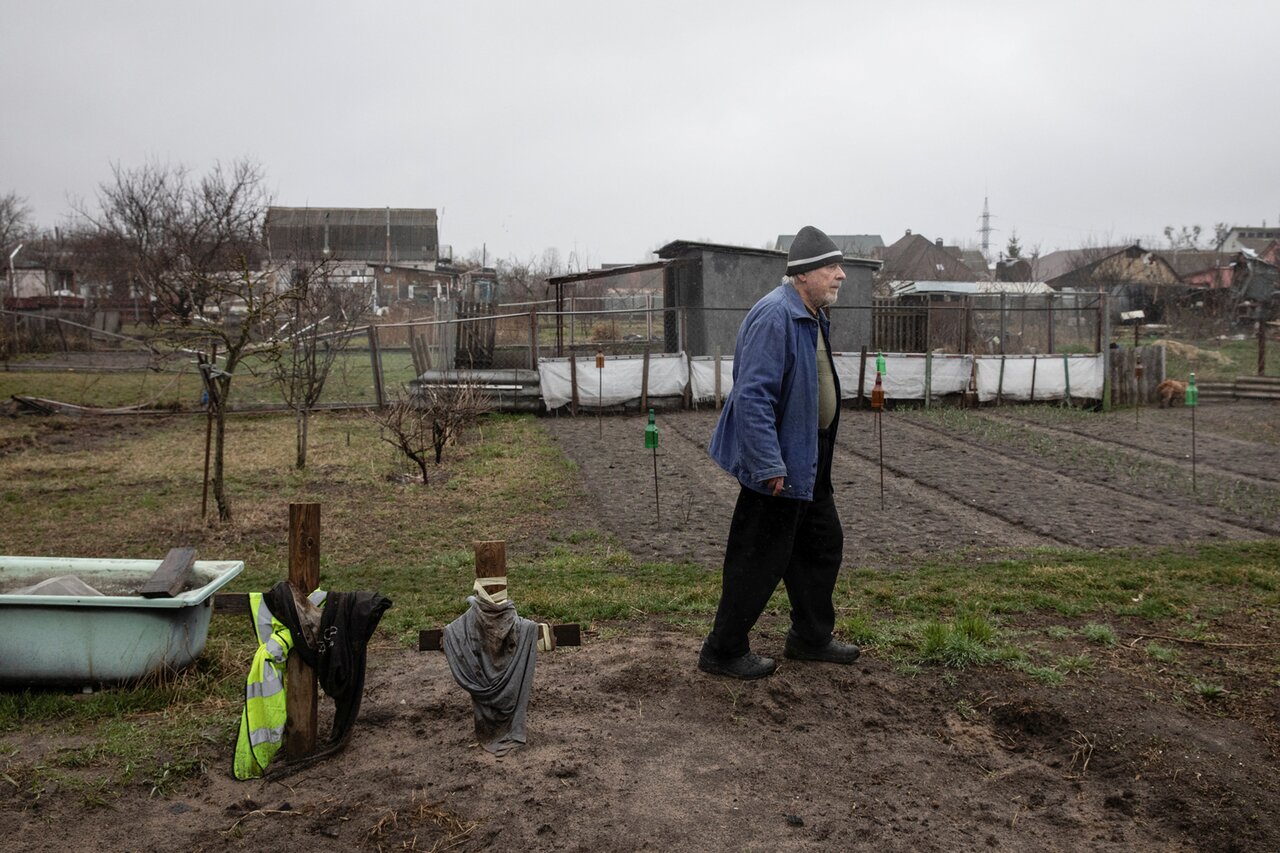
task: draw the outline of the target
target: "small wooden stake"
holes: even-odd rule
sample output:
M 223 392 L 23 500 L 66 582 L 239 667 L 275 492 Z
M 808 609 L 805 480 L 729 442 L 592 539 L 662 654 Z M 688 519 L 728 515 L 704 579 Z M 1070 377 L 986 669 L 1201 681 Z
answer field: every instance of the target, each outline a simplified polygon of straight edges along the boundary
M 315 671 L 303 661 L 300 654 L 294 649 L 288 657 L 286 673 L 286 711 L 285 750 L 291 760 L 300 759 L 314 752 L 317 738 L 317 686 Z M 289 505 L 289 583 L 305 597 L 319 586 L 320 503 L 294 503 Z

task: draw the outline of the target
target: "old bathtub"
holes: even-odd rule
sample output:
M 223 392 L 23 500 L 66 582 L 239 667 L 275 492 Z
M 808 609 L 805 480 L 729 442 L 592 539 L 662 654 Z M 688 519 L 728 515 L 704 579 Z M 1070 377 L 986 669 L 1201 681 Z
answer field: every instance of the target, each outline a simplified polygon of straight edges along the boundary
M 131 560 L 0 556 L 0 683 L 9 684 L 89 686 L 96 683 L 123 681 L 185 667 L 203 651 L 213 610 L 213 594 L 243 570 L 242 561 L 195 561 L 187 589 L 172 598 L 144 598 L 132 592 L 160 566 L 160 560 Z M 59 576 L 75 576 L 104 595 L 12 594 L 12 590 Z

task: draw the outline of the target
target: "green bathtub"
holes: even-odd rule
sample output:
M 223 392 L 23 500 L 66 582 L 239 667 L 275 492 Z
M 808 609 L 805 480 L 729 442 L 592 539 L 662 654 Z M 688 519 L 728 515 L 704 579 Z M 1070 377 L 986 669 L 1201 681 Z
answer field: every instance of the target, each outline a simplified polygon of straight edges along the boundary
M 144 598 L 132 592 L 159 567 L 161 560 L 136 560 L 0 556 L 0 683 L 7 685 L 55 685 L 88 686 L 99 683 L 125 681 L 185 667 L 203 652 L 213 609 L 213 594 L 243 570 L 242 561 L 195 561 L 188 589 L 173 598 Z M 58 576 L 74 576 L 105 595 L 13 594 L 9 591 Z

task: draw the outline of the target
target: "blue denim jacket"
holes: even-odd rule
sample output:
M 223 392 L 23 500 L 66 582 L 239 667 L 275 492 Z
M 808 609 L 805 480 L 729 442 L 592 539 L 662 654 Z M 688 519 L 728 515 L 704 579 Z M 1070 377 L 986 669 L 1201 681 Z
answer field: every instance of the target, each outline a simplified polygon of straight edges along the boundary
M 764 481 L 779 476 L 786 477 L 782 496 L 812 501 L 817 471 L 818 387 L 816 360 L 818 329 L 828 339 L 828 320 L 824 311 L 815 320 L 794 288 L 785 282 L 758 301 L 744 319 L 736 341 L 733 369 L 734 383 L 707 449 L 712 458 L 746 487 L 767 494 Z M 839 408 L 830 429 L 833 437 L 839 418 Z M 839 402 L 839 382 L 833 370 Z

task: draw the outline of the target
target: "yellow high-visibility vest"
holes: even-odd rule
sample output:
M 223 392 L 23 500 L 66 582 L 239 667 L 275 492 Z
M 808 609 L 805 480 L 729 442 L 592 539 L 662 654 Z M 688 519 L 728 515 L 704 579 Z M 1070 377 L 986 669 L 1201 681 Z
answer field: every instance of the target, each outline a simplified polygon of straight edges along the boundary
M 271 614 L 264 601 L 263 593 L 249 593 L 249 601 L 259 645 L 254 656 L 247 676 L 245 698 L 234 762 L 234 776 L 240 780 L 260 777 L 281 747 L 287 718 L 285 684 L 285 671 L 288 654 L 292 646 L 291 632 Z

